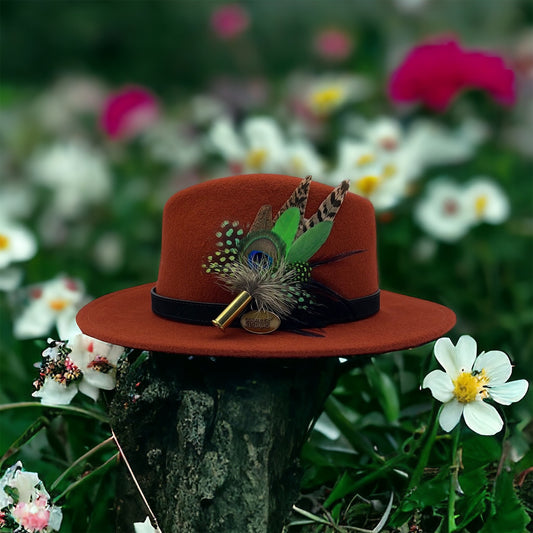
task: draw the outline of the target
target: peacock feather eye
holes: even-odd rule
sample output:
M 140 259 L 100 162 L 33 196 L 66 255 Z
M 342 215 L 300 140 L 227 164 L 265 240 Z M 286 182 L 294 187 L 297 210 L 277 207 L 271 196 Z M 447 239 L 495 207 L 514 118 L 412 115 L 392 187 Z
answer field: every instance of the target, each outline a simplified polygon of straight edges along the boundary
M 246 238 L 242 241 L 240 255 L 243 261 L 253 268 L 276 268 L 284 257 L 285 253 L 285 245 L 281 238 L 271 232 L 259 231 L 257 232 L 249 233 Z

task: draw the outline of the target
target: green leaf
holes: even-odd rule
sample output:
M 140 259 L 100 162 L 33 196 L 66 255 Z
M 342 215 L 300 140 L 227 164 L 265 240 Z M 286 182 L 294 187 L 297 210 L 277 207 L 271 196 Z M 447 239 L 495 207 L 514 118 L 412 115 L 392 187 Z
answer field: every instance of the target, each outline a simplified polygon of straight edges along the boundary
M 286 250 L 288 252 L 292 245 L 297 232 L 300 221 L 300 213 L 299 209 L 295 207 L 291 207 L 283 212 L 278 219 L 272 229 L 272 232 L 279 236 L 285 244 Z
M 344 472 L 340 479 L 338 481 L 330 494 L 324 504 L 325 509 L 326 508 L 336 501 L 350 493 L 357 484 L 357 480 L 353 477 L 348 472 Z
M 472 521 L 483 514 L 486 508 L 487 503 L 490 499 L 490 494 L 488 490 L 488 479 L 485 471 L 485 467 L 481 467 L 458 476 L 459 484 L 464 493 L 461 498 L 457 500 L 455 509 L 461 520 L 457 527 L 460 532 L 463 529 Z M 463 454 L 463 461 L 465 460 Z
M 488 518 L 480 532 L 481 533 L 500 533 L 504 531 L 507 533 L 525 533 L 527 524 L 530 522 L 530 518 L 521 504 L 515 492 L 513 485 L 513 477 L 511 472 L 502 471 L 496 481 L 492 515 Z
M 402 511 L 408 511 L 410 512 L 415 509 L 423 509 L 427 507 L 434 507 L 447 499 L 449 484 L 446 471 L 431 479 L 420 484 L 416 490 L 403 502 L 401 507 Z
M 286 259 L 288 263 L 299 262 L 306 262 L 317 252 L 327 239 L 330 233 L 333 224 L 332 221 L 325 221 L 317 224 L 306 231 L 294 242 L 287 255 Z
M 374 365 L 368 365 L 364 368 L 370 383 L 377 394 L 378 401 L 382 407 L 388 422 L 393 422 L 398 420 L 400 412 L 400 402 L 396 386 L 392 379 L 389 376 Z

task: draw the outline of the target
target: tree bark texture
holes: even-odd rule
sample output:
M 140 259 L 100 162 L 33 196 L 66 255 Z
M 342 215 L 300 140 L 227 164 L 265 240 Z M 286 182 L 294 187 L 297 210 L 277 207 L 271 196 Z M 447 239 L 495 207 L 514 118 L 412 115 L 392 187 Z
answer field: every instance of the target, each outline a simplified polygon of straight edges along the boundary
M 211 358 L 152 353 L 146 362 L 122 374 L 111 407 L 111 421 L 117 437 L 141 487 L 164 533 L 280 533 L 293 504 L 298 497 L 301 474 L 299 456 L 312 424 L 321 412 L 325 400 L 333 388 L 339 363 L 336 358 L 298 360 Z M 144 521 L 147 512 L 124 470 L 117 494 L 117 533 L 131 532 L 133 521 Z

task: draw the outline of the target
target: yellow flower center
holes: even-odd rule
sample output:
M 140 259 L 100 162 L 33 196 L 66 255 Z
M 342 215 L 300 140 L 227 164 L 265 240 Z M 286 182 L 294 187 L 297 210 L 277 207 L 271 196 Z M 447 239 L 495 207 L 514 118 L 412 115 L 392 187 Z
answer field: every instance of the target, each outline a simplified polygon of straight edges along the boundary
M 356 187 L 363 195 L 367 196 L 372 194 L 378 187 L 380 183 L 380 178 L 376 176 L 372 175 L 368 175 L 361 178 L 355 182 Z
M 397 169 L 395 165 L 391 163 L 389 163 L 384 166 L 382 174 L 383 178 L 386 179 L 393 177 L 396 173 Z
M 482 217 L 486 209 L 488 203 L 488 199 L 486 195 L 479 195 L 475 200 L 475 211 L 478 218 Z
M 457 400 L 461 403 L 469 403 L 475 400 L 478 394 L 480 394 L 482 399 L 488 397 L 488 393 L 485 388 L 489 381 L 484 369 L 480 373 L 470 372 L 462 372 L 453 382 L 454 388 L 453 392 Z
M 253 149 L 248 152 L 246 159 L 246 163 L 248 167 L 259 170 L 263 167 L 265 160 L 267 156 L 267 149 Z
M 304 163 L 301 157 L 297 156 L 293 156 L 291 159 L 291 163 L 292 167 L 296 174 L 302 173 L 304 169 Z
M 9 237 L 3 234 L 0 234 L 0 250 L 4 250 L 8 248 L 9 246 L 10 241 Z
M 356 162 L 356 166 L 363 166 L 371 163 L 375 160 L 375 156 L 371 153 L 361 155 Z
M 343 92 L 340 87 L 331 86 L 313 93 L 311 97 L 311 102 L 316 111 L 320 113 L 327 113 L 336 107 L 341 101 L 343 97 Z
M 52 310 L 57 311 L 62 311 L 69 303 L 66 299 L 56 298 L 58 299 L 53 299 L 49 301 L 49 306 Z

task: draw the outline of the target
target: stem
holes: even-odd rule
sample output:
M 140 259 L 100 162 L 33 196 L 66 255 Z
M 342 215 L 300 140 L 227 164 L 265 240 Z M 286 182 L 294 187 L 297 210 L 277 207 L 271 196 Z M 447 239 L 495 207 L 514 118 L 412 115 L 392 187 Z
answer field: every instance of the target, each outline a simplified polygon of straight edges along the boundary
M 17 453 L 21 446 L 26 443 L 30 441 L 39 431 L 50 424 L 50 420 L 44 416 L 41 416 L 36 420 L 12 443 L 4 454 L 0 459 L 0 469 L 3 464 L 8 458 Z
M 108 444 L 114 441 L 113 437 L 109 437 L 109 438 L 102 442 L 97 445 L 74 461 L 52 484 L 50 488 L 52 490 L 61 483 L 61 481 L 77 467 L 82 462 Z
M 70 414 L 74 414 L 94 419 L 105 423 L 109 422 L 107 417 L 102 413 L 97 411 L 85 409 L 68 405 L 56 405 L 52 406 L 43 404 L 39 402 L 19 402 L 0 405 L 0 412 L 15 409 L 37 407 L 50 411 L 52 414 L 56 411 L 63 411 Z
M 99 474 L 104 472 L 111 466 L 113 462 L 118 462 L 120 455 L 119 451 L 110 458 L 104 463 L 85 476 L 82 477 L 78 480 L 72 483 L 59 495 L 54 498 L 53 501 L 54 505 L 56 503 L 72 490 L 84 483 L 89 479 Z
M 432 448 L 434 444 L 438 429 L 438 416 L 440 413 L 440 409 L 437 409 L 434 403 L 430 423 L 430 431 L 425 442 L 422 450 L 419 459 L 407 488 L 407 494 L 413 489 L 417 487 L 421 480 L 425 469 L 428 463 Z
M 456 531 L 455 515 L 455 504 L 457 497 L 456 489 L 458 482 L 458 474 L 460 466 L 458 454 L 458 448 L 460 437 L 460 426 L 458 425 L 454 431 L 452 445 L 452 463 L 450 467 L 450 479 L 447 516 L 448 532 L 449 533 Z

